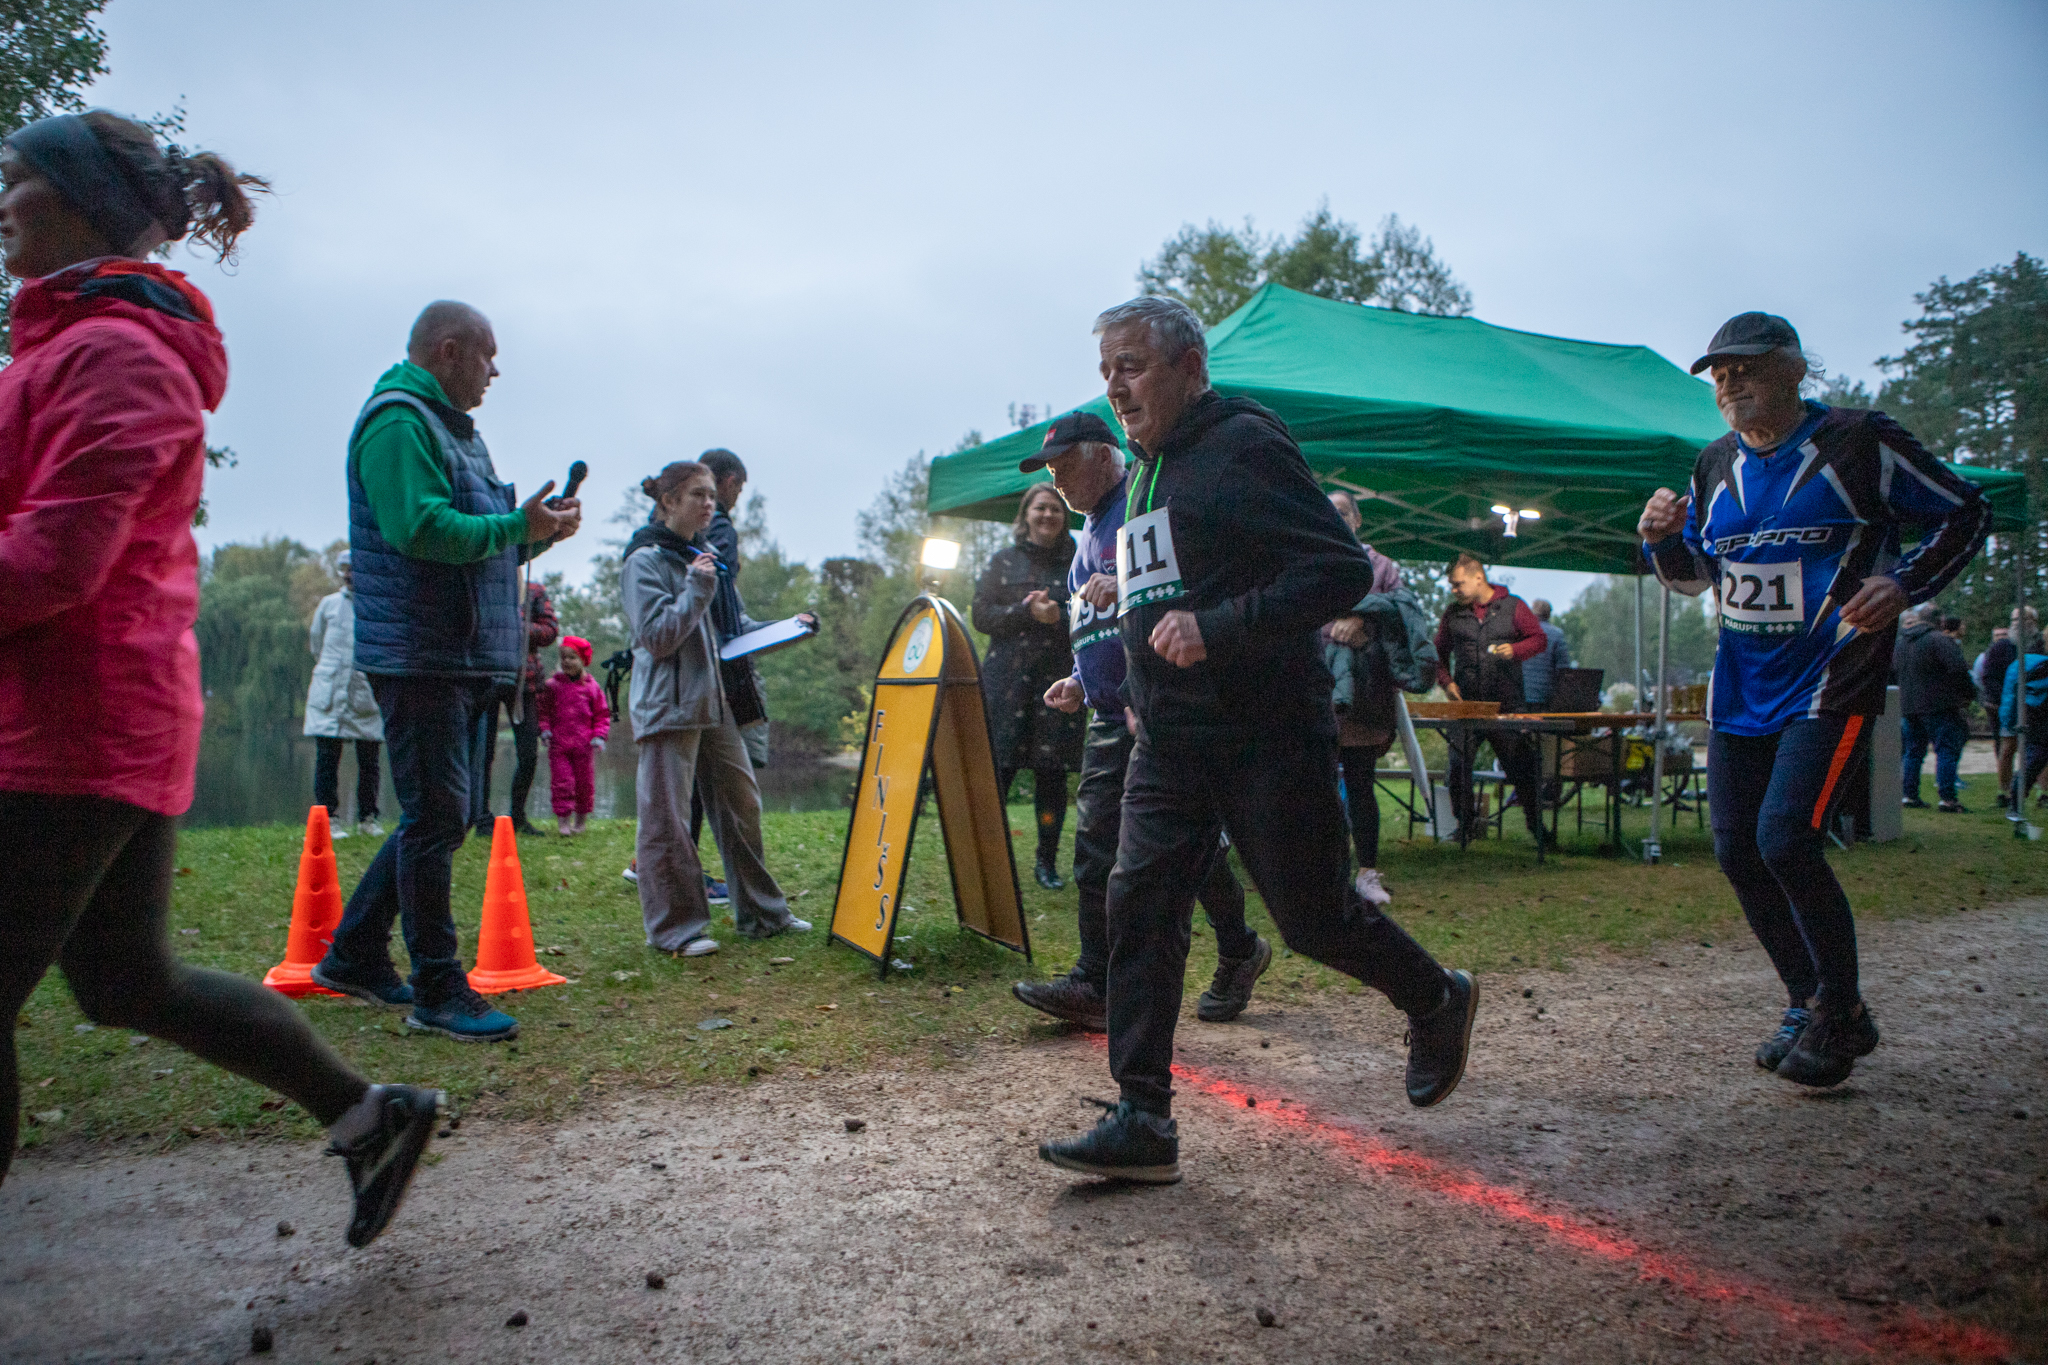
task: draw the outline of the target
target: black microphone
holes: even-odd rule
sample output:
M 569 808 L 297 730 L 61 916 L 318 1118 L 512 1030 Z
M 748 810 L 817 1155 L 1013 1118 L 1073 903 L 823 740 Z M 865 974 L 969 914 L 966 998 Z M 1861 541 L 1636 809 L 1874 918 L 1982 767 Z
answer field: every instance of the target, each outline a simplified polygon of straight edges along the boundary
M 564 499 L 570 499 L 576 497 L 580 485 L 588 474 L 587 464 L 581 459 L 573 461 L 569 469 L 567 480 L 560 497 Z

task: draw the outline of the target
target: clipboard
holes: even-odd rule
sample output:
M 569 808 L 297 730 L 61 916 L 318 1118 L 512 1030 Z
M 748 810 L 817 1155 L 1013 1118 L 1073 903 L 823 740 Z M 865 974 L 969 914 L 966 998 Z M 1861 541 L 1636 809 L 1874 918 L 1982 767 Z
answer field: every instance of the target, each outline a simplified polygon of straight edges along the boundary
M 719 653 L 721 661 L 731 661 L 744 657 L 764 654 L 810 638 L 816 634 L 816 626 L 807 624 L 795 616 L 735 637 L 721 647 Z

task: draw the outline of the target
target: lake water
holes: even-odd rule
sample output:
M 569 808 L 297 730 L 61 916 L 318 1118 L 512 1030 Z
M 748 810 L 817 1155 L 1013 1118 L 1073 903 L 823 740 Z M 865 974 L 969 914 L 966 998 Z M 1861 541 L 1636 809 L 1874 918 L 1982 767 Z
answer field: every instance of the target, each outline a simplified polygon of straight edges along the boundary
M 181 823 L 188 828 L 303 822 L 311 804 L 315 742 L 299 737 L 250 754 L 238 741 L 209 738 L 201 748 L 194 805 Z M 857 770 L 814 761 L 776 761 L 772 753 L 770 764 L 757 772 L 765 810 L 798 812 L 843 809 L 851 806 Z M 619 740 L 597 758 L 594 818 L 631 817 L 635 807 L 636 747 L 619 726 Z M 510 814 L 510 786 L 516 762 L 509 730 L 501 727 L 498 751 L 492 766 L 491 810 L 496 814 Z M 551 819 L 547 755 L 543 749 L 529 806 L 529 817 L 539 824 Z M 355 757 L 352 744 L 344 753 L 340 785 L 343 819 L 354 821 Z M 382 771 L 380 815 L 387 828 L 397 820 L 398 807 L 386 762 Z

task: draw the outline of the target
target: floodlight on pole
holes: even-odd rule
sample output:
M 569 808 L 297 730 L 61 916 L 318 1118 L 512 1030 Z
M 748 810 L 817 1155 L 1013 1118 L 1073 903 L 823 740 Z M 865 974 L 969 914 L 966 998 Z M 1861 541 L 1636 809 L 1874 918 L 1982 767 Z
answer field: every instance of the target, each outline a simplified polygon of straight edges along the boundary
M 1521 520 L 1541 520 L 1541 511 L 1533 508 L 1515 509 L 1505 504 L 1493 504 L 1490 510 L 1502 519 L 1504 528 L 1504 536 L 1508 538 L 1516 538 L 1518 534 L 1518 525 Z
M 923 541 L 920 557 L 920 562 L 925 571 L 922 576 L 926 586 L 936 591 L 942 575 L 956 567 L 959 561 L 961 546 L 958 542 L 936 537 L 929 537 Z

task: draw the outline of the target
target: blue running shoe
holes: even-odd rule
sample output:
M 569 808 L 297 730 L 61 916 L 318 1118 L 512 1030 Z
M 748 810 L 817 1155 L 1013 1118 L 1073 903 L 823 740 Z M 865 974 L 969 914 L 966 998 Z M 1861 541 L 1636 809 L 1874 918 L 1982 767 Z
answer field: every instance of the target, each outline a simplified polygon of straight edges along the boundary
M 1793 1007 L 1785 1010 L 1778 1029 L 1758 1046 L 1755 1055 L 1757 1065 L 1769 1071 L 1775 1071 L 1783 1060 L 1793 1049 L 1810 1020 L 1811 1013 L 1807 1008 Z
M 704 878 L 708 905 L 717 906 L 724 906 L 730 903 L 729 889 L 725 881 L 711 878 L 707 873 Z
M 465 986 L 452 998 L 436 1007 L 418 1003 L 405 1021 L 406 1027 L 413 1030 L 435 1032 L 462 1042 L 498 1042 L 518 1037 L 519 1025 L 516 1019 L 493 1007 L 481 994 Z
M 410 1006 L 415 1003 L 414 990 L 387 965 L 382 973 L 352 972 L 339 964 L 330 956 L 313 966 L 309 974 L 315 983 L 329 990 L 395 1008 Z

